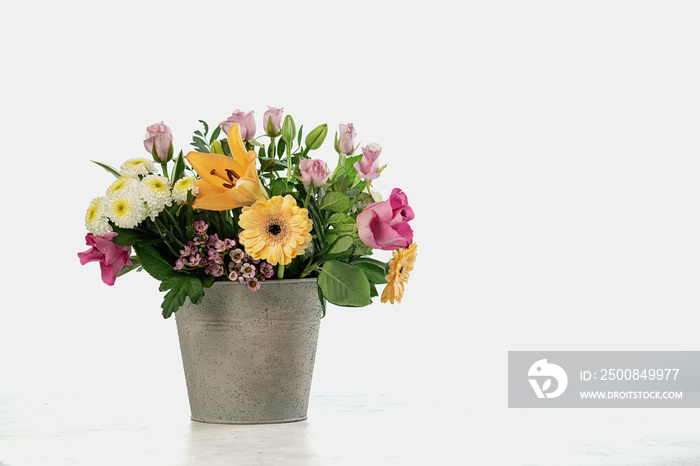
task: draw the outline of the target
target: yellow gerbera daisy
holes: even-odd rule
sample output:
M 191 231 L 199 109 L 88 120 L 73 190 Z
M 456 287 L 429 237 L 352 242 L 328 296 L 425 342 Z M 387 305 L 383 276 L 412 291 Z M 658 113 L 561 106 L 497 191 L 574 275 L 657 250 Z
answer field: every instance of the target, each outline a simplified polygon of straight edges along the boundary
M 418 245 L 414 243 L 407 249 L 398 249 L 393 252 L 393 257 L 389 264 L 389 274 L 385 277 L 388 282 L 383 291 L 381 298 L 382 303 L 390 301 L 393 305 L 395 301 L 400 303 L 403 295 L 405 283 L 409 280 L 409 272 L 413 270 L 415 261 L 417 256 L 416 250 Z
M 239 235 L 240 243 L 244 245 L 246 252 L 255 259 L 263 259 L 273 265 L 280 263 L 286 265 L 290 263 L 294 257 L 303 253 L 308 246 L 312 238 L 310 233 L 313 223 L 308 217 L 308 210 L 298 207 L 295 199 L 290 195 L 283 196 L 276 196 L 264 202 L 259 200 L 250 206 L 243 207 L 239 220 L 239 225 L 243 230 Z

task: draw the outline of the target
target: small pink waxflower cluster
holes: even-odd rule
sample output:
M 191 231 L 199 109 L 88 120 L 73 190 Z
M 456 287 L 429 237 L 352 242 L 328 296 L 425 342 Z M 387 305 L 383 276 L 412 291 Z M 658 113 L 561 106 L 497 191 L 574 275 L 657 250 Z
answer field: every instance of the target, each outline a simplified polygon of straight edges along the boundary
M 237 240 L 228 238 L 220 239 L 216 233 L 210 235 L 207 231 L 209 226 L 202 219 L 194 222 L 195 236 L 180 251 L 180 256 L 176 261 L 174 270 L 192 270 L 203 267 L 205 273 L 219 279 L 226 279 L 243 283 L 252 291 L 257 291 L 260 287 L 262 282 L 274 275 L 274 268 L 265 261 L 255 260 L 241 249 Z

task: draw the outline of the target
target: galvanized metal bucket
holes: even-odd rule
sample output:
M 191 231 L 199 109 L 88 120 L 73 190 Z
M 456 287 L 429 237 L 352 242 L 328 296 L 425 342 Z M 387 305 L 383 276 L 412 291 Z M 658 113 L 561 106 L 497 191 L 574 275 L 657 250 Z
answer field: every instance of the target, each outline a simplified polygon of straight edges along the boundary
M 193 305 L 189 300 L 175 313 L 192 418 L 196 421 L 212 423 L 254 424 L 292 422 L 306 419 L 322 309 L 318 296 L 316 279 L 284 279 L 265 281 L 257 292 L 252 292 L 245 285 L 234 282 L 217 282 L 207 290 L 200 305 Z

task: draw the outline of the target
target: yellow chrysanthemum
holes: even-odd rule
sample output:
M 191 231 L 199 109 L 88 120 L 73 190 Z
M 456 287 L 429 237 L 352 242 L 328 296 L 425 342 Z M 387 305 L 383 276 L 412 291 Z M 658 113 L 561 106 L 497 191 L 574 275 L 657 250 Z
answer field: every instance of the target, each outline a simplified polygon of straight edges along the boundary
M 398 249 L 393 252 L 393 257 L 389 264 L 390 269 L 389 274 L 385 277 L 388 282 L 383 291 L 381 298 L 382 303 L 389 301 L 393 304 L 396 302 L 400 303 L 403 296 L 404 287 L 409 278 L 409 273 L 413 270 L 415 261 L 417 256 L 416 250 L 418 245 L 414 243 L 407 249 Z
M 298 207 L 295 199 L 290 194 L 284 197 L 276 196 L 265 202 L 257 200 L 252 206 L 243 207 L 239 220 L 239 225 L 243 230 L 239 235 L 240 243 L 244 245 L 246 252 L 255 259 L 263 259 L 273 265 L 280 263 L 286 265 L 290 263 L 294 257 L 303 253 L 308 246 L 312 238 L 310 233 L 313 223 L 308 217 L 308 210 Z

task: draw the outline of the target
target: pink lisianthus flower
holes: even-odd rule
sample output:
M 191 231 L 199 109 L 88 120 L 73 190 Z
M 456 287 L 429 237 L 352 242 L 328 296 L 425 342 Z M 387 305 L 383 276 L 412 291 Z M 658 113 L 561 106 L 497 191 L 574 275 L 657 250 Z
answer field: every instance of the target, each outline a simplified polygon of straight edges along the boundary
M 408 203 L 406 194 L 398 188 L 394 188 L 388 200 L 369 204 L 357 217 L 358 234 L 363 243 L 372 248 L 384 250 L 406 249 L 413 243 L 413 231 L 408 222 L 414 218 L 414 213 Z
M 361 159 L 353 164 L 353 166 L 361 178 L 367 180 L 374 180 L 380 176 L 378 159 L 381 154 L 382 149 L 380 145 L 375 143 L 369 143 L 366 147 L 362 148 L 363 154 Z
M 126 265 L 132 265 L 130 259 L 131 247 L 127 246 L 119 246 L 113 243 L 112 239 L 118 234 L 115 232 L 111 232 L 103 236 L 99 236 L 89 233 L 85 236 L 86 244 L 92 248 L 84 252 L 78 253 L 78 256 L 82 265 L 95 261 L 99 261 L 101 269 L 102 277 L 103 282 L 110 286 L 114 285 L 116 278 L 121 270 Z
M 281 131 L 283 118 L 283 108 L 269 107 L 268 105 L 268 110 L 264 113 L 263 118 L 263 128 L 265 132 L 268 136 L 274 136 L 278 135 Z M 272 134 L 268 129 L 268 120 L 272 127 Z
M 338 150 L 342 153 L 347 154 L 351 154 L 354 150 L 355 146 L 355 142 L 356 132 L 352 123 L 346 124 L 339 124 L 338 145 Z
M 253 111 L 245 112 L 237 109 L 232 115 L 222 122 L 219 125 L 224 133 L 227 134 L 232 125 L 238 123 L 241 139 L 245 141 L 255 138 L 256 128 L 257 130 Z
M 171 144 L 173 139 L 173 135 L 171 129 L 162 122 L 160 122 L 147 127 L 144 142 L 144 147 L 151 155 L 155 145 L 155 151 L 158 162 L 163 163 L 167 162 L 172 157 L 169 157 Z
M 314 188 L 324 185 L 331 173 L 327 169 L 326 163 L 318 159 L 305 159 L 299 162 L 299 168 L 305 185 L 309 186 L 313 183 Z

